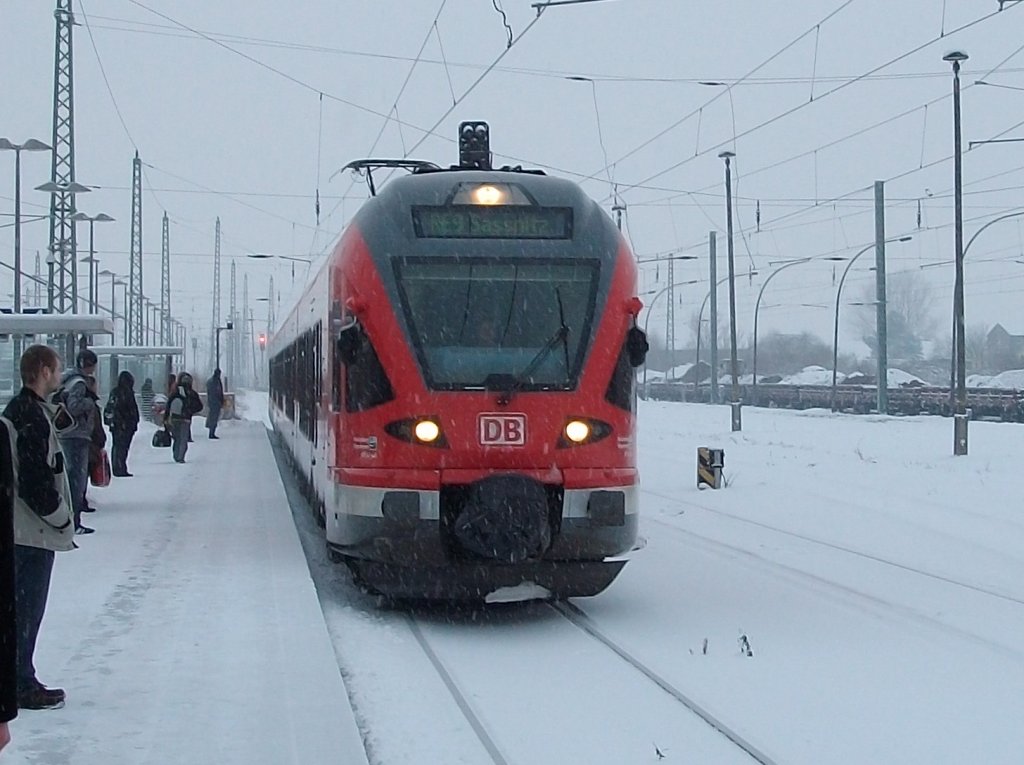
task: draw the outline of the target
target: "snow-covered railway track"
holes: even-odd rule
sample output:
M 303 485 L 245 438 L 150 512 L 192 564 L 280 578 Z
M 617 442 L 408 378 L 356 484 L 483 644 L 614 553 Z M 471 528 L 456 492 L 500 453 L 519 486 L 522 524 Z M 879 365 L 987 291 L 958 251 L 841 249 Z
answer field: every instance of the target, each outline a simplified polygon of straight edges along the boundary
M 775 765 L 775 761 L 757 747 L 599 629 L 584 612 L 569 603 L 532 603 L 482 608 L 416 608 L 406 616 L 410 630 L 493 763 L 559 762 L 580 761 L 599 763 L 657 761 L 670 755 L 691 761 Z
M 597 626 L 580 608 L 566 601 L 550 603 L 550 607 L 575 626 L 606 647 L 623 661 L 641 674 L 663 691 L 697 716 L 725 738 L 761 765 L 775 765 L 775 761 L 693 699 L 679 690 L 676 686 L 642 662 L 602 631 Z
M 410 630 L 419 645 L 436 671 L 475 735 L 495 765 L 509 765 L 509 760 L 504 756 L 480 717 L 474 710 L 470 701 L 462 691 L 447 668 L 433 649 L 414 617 L 410 614 L 407 618 Z
M 1024 606 L 1024 598 L 951 577 L 845 545 L 804 534 L 757 520 L 748 518 L 720 509 L 654 491 L 644 489 L 641 493 L 682 508 L 691 508 L 764 530 L 852 556 L 931 580 L 967 590 L 1010 603 Z M 651 519 L 659 523 L 665 522 Z

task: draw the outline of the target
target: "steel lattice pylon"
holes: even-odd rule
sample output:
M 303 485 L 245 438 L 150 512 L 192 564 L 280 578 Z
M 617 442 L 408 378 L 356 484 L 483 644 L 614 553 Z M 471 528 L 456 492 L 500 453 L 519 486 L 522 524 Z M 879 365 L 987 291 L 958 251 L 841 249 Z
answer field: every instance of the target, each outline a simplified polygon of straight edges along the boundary
M 72 31 L 74 22 L 70 0 L 57 0 L 55 13 L 56 26 L 52 143 L 51 181 L 59 186 L 75 182 Z M 76 211 L 75 196 L 73 192 L 55 192 L 51 194 L 49 240 L 53 263 L 50 272 L 48 295 L 48 307 L 51 312 L 67 313 L 77 311 L 77 246 L 76 229 L 72 217 Z
M 129 345 L 145 345 L 144 328 L 143 301 L 142 227 L 142 178 L 141 161 L 136 150 L 133 163 L 132 208 L 129 287 L 129 301 L 127 315 L 129 334 Z
M 215 230 L 214 267 L 213 300 L 213 307 L 210 349 L 210 369 L 216 367 L 215 350 L 217 329 L 220 325 L 221 297 L 221 278 L 220 274 L 221 258 L 220 252 L 221 246 L 221 222 L 217 216 Z
M 161 343 L 167 345 L 171 344 L 172 340 L 170 305 L 170 257 L 169 234 L 169 219 L 165 210 L 162 221 L 161 277 L 160 313 L 161 317 Z

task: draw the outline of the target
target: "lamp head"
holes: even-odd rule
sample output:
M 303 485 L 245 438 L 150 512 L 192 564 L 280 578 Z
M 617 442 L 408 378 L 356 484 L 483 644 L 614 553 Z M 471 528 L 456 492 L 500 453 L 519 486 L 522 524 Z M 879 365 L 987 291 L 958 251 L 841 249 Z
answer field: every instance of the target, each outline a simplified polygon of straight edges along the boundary
M 718 154 L 718 158 L 723 158 L 727 160 L 737 155 L 733 152 L 728 150 L 724 150 Z
M 958 50 L 953 50 L 943 55 L 943 60 L 947 62 L 953 62 L 957 63 L 968 60 L 969 56 L 966 52 Z

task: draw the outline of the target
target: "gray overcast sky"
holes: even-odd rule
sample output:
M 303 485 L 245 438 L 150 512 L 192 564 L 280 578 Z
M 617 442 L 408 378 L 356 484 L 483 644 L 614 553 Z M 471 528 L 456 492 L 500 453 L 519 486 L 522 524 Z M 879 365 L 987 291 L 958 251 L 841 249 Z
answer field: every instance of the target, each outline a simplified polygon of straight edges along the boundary
M 548 9 L 538 21 L 527 0 L 501 0 L 516 44 L 424 141 L 424 135 L 506 49 L 506 29 L 490 0 L 298 0 L 292 3 L 226 0 L 76 0 L 75 73 L 77 179 L 103 188 L 79 198 L 79 209 L 119 219 L 96 230 L 101 267 L 128 272 L 131 157 L 136 146 L 145 162 L 145 293 L 158 298 L 160 219 L 165 209 L 172 220 L 174 311 L 203 337 L 209 333 L 214 218 L 223 219 L 223 255 L 236 258 L 240 302 L 242 275 L 248 273 L 252 295 L 265 295 L 271 272 L 282 289 L 282 310 L 290 307 L 291 266 L 243 258 L 247 250 L 304 255 L 324 252 L 366 195 L 365 186 L 333 171 L 355 157 L 404 155 L 446 163 L 456 161 L 455 130 L 460 119 L 488 119 L 496 159 L 579 175 L 591 196 L 606 201 L 614 179 L 627 206 L 628 232 L 639 257 L 681 248 L 704 255 L 708 229 L 726 229 L 720 149 L 736 145 L 739 185 L 737 267 L 768 273 L 770 261 L 839 252 L 849 255 L 874 238 L 870 184 L 887 179 L 888 234 L 914 233 L 915 241 L 889 248 L 890 274 L 953 257 L 951 69 L 940 57 L 955 46 L 971 53 L 963 75 L 964 142 L 1024 135 L 1024 91 L 972 85 L 977 78 L 1024 89 L 1024 4 L 979 0 L 833 0 L 821 3 L 767 2 L 692 3 L 685 0 L 615 0 Z M 50 140 L 53 79 L 54 6 L 44 0 L 4 0 L 0 44 L 0 136 Z M 1024 278 L 1024 222 L 1008 221 L 986 231 L 971 250 L 967 272 L 967 324 L 1003 322 L 1012 332 L 1024 333 L 1019 297 Z M 1000 212 L 1024 208 L 1024 142 L 975 147 L 964 159 L 966 235 Z M 800 306 L 834 301 L 833 266 L 813 262 L 781 274 L 766 291 L 760 331 L 809 329 L 830 337 L 832 310 Z M 45 213 L 48 199 L 32 187 L 50 177 L 46 154 L 23 156 L 23 214 Z M 948 324 L 953 269 L 951 265 L 924 270 L 942 327 Z M 0 213 L 13 209 L 13 155 L 0 153 Z M 740 281 L 740 332 L 749 336 L 758 278 Z M 706 293 L 706 285 L 681 288 L 678 337 L 691 336 L 683 323 Z M 46 246 L 46 223 L 24 226 L 26 261 Z M 676 265 L 676 280 L 707 278 L 707 259 Z M 644 268 L 644 289 L 666 284 L 664 265 Z M 847 283 L 853 300 L 873 275 L 858 269 Z M 10 263 L 14 233 L 0 228 L 0 258 Z M 322 222 L 317 230 L 312 196 L 320 185 Z M 224 260 L 222 304 L 228 306 L 229 260 Z M 708 80 L 735 83 L 731 90 L 698 84 Z M 857 336 L 853 321 L 844 323 L 844 339 Z M 755 200 L 760 200 L 761 232 L 755 231 Z M 720 273 L 725 274 L 724 234 L 720 239 Z M 10 275 L 5 269 L 0 284 L 10 293 Z

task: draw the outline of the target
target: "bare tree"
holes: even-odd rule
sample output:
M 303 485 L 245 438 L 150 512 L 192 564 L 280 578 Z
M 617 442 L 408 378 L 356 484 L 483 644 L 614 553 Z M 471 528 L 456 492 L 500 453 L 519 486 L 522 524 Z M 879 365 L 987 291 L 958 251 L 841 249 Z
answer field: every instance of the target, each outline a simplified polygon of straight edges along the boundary
M 917 272 L 904 271 L 892 274 L 887 279 L 886 289 L 888 357 L 895 359 L 919 359 L 922 355 L 923 342 L 933 338 L 938 330 L 939 323 L 932 311 L 928 286 Z M 874 308 L 865 308 L 857 313 L 857 323 L 861 331 L 864 342 L 876 353 L 877 344 Z M 861 291 L 861 300 L 866 303 L 872 303 L 876 300 L 874 284 L 867 284 Z
M 990 328 L 983 324 L 973 324 L 966 329 L 966 343 L 965 347 L 966 361 L 969 370 L 976 373 L 983 373 L 989 370 L 990 365 L 989 361 L 988 336 Z

